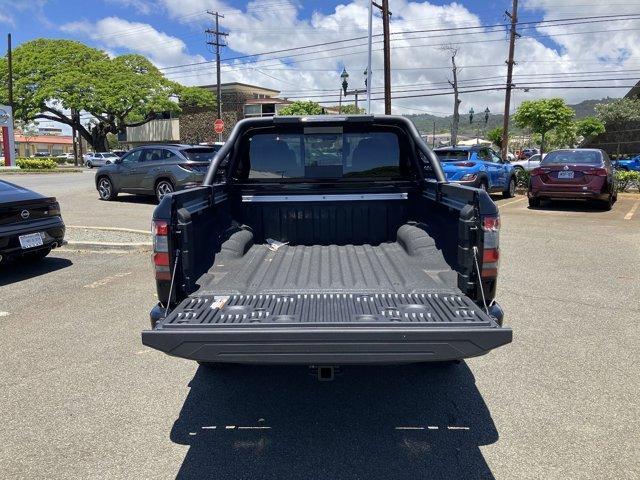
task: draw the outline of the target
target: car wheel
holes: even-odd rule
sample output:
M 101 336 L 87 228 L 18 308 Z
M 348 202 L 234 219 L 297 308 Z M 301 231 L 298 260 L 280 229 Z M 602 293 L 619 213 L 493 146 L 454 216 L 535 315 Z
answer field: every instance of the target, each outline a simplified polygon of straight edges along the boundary
M 106 201 L 110 201 L 114 199 L 117 195 L 114 190 L 113 185 L 109 178 L 105 177 L 101 177 L 98 182 L 98 191 L 100 199 Z
M 540 207 L 541 202 L 540 198 L 530 198 L 528 199 L 529 207 L 532 208 L 536 208 Z
M 174 187 L 172 183 L 168 180 L 162 180 L 157 183 L 155 191 L 158 202 L 160 202 L 166 195 L 174 192 Z
M 502 192 L 504 198 L 512 198 L 515 196 L 516 192 L 516 180 L 515 176 L 512 176 L 509 181 L 509 182 L 508 186 L 506 190 Z
M 487 183 L 485 179 L 482 179 L 479 184 L 478 188 L 485 191 L 488 191 Z
M 602 208 L 606 211 L 610 211 L 612 208 L 614 202 L 613 195 L 614 194 L 610 194 L 607 200 L 602 201 L 601 206 L 602 204 Z
M 87 167 L 91 169 L 93 168 L 93 166 L 92 162 L 88 161 L 87 160 L 86 165 Z

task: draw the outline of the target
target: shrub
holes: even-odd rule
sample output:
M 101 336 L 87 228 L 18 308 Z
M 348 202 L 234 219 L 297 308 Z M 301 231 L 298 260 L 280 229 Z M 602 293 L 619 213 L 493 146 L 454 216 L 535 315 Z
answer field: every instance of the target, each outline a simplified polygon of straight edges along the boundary
M 17 166 L 22 169 L 31 170 L 52 170 L 57 168 L 57 164 L 54 160 L 47 158 L 29 159 L 21 158 L 16 161 Z
M 528 189 L 530 178 L 530 172 L 520 168 L 516 168 L 517 186 L 523 188 Z
M 635 188 L 640 192 L 640 172 L 634 171 L 630 171 L 616 170 L 615 174 L 617 182 L 617 190 L 621 192 L 629 191 Z

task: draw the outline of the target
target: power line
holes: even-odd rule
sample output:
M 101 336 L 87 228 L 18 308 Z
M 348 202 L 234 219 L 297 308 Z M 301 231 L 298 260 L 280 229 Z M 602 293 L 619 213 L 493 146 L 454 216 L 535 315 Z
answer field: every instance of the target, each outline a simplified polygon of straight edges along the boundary
M 236 56 L 223 59 L 223 61 L 237 60 L 292 51 L 303 50 L 311 48 L 361 40 L 368 38 L 367 36 L 360 36 L 355 37 L 289 48 Z M 586 17 L 579 17 L 526 22 L 521 22 L 522 25 L 538 25 L 572 20 L 597 19 L 608 19 L 605 21 L 619 21 L 628 20 L 628 17 L 637 17 L 640 13 L 634 14 L 605 15 Z M 504 24 L 495 24 L 493 25 L 481 25 L 473 27 L 452 27 L 437 29 L 411 30 L 412 31 L 391 32 L 390 35 L 401 35 L 413 33 L 442 32 L 472 29 L 484 29 L 496 27 L 504 27 Z M 192 66 L 206 64 L 212 62 L 193 62 L 185 64 L 169 66 L 161 68 L 161 70 L 166 70 L 188 66 Z M 349 45 L 342 48 L 351 48 L 358 45 Z M 379 37 L 383 34 L 377 34 L 373 37 Z M 561 26 L 557 23 L 553 26 Z M 613 17 L 623 17 L 614 19 Z M 291 56 L 285 56 L 284 58 L 288 58 Z M 264 59 L 265 61 L 274 59 Z M 311 53 L 320 53 L 318 52 L 308 52 Z M 591 23 L 599 23 L 595 21 Z

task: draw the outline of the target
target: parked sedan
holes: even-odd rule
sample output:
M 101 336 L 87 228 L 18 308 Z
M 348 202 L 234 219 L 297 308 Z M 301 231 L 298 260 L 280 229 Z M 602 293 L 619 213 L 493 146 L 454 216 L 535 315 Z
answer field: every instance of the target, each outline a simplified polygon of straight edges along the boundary
M 631 170 L 636 171 L 640 171 L 640 154 L 630 159 L 620 159 L 613 162 L 615 167 L 620 170 L 624 170 L 627 171 Z
M 97 171 L 95 179 L 98 192 L 101 200 L 113 200 L 120 192 L 137 194 L 154 195 L 159 202 L 165 195 L 178 190 L 194 187 L 201 184 L 211 161 L 219 149 L 215 147 L 194 146 L 186 145 L 150 145 L 132 149 L 112 164 L 104 166 Z
M 550 152 L 532 172 L 528 193 L 530 207 L 538 207 L 543 199 L 585 199 L 598 201 L 609 211 L 617 198 L 615 179 L 612 163 L 605 151 L 597 149 L 578 149 L 574 150 L 558 150 Z
M 526 171 L 531 171 L 536 168 L 540 166 L 541 158 L 541 154 L 535 154 L 526 159 L 522 160 L 512 161 L 511 164 L 515 169 L 520 169 Z M 546 154 L 543 154 L 543 157 L 546 157 Z
M 41 259 L 45 257 L 52 249 L 62 245 L 64 240 L 65 226 L 61 216 L 60 207 L 55 198 L 45 196 L 14 184 L 0 180 L 0 264 L 10 259 L 21 258 Z
M 109 152 L 97 152 L 85 156 L 85 165 L 89 168 L 106 165 L 114 163 L 115 160 L 120 158 L 119 156 L 113 153 Z

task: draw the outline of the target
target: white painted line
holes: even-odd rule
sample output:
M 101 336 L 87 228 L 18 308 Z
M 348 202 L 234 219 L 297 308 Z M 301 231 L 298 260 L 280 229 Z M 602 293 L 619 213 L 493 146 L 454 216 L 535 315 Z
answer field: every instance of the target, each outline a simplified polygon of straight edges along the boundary
M 204 430 L 211 429 L 215 429 L 218 427 L 214 425 L 215 426 L 203 426 L 202 429 Z
M 424 427 L 395 427 L 396 430 L 424 430 Z
M 238 426 L 237 428 L 240 430 L 266 430 L 271 429 L 271 427 L 265 426 Z
M 512 204 L 518 203 L 523 201 L 527 199 L 529 197 L 526 197 L 522 198 L 504 203 L 500 204 L 498 204 L 499 208 L 502 207 Z
M 469 430 L 469 427 L 455 426 L 448 426 L 447 429 L 450 430 Z
M 10 313 L 5 311 L 0 311 L 0 317 L 4 317 L 10 315 Z
M 232 425 L 228 425 L 224 427 L 226 428 L 225 429 L 229 430 L 237 428 L 236 427 Z
M 427 428 L 430 430 L 438 430 L 439 427 L 437 426 L 428 426 Z
M 640 201 L 636 201 L 629 212 L 625 215 L 624 219 L 626 220 L 630 220 L 633 216 L 636 211 L 640 205 Z

